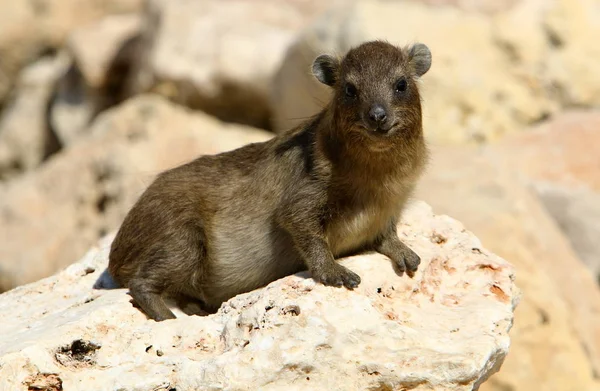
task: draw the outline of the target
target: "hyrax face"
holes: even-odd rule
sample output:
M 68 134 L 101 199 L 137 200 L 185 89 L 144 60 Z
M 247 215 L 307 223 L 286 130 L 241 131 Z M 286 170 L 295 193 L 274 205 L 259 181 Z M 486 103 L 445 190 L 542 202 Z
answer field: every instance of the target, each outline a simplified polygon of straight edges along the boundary
M 417 44 L 404 50 L 383 41 L 375 41 L 365 43 L 349 51 L 341 61 L 329 55 L 321 55 L 314 61 L 312 69 L 315 76 L 321 82 L 334 88 L 333 105 L 336 124 L 350 132 L 381 140 L 393 137 L 401 137 L 404 130 L 421 129 L 421 110 L 417 79 L 428 71 L 431 65 L 431 53 L 425 44 Z

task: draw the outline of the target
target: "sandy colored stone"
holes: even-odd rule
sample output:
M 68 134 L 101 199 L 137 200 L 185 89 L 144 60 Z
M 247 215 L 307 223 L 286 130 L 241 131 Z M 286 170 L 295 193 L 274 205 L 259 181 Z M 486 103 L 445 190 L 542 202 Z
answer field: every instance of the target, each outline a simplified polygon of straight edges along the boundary
M 481 388 L 486 391 L 519 391 L 540 390 L 557 391 L 600 390 L 600 384 L 594 380 L 594 373 L 598 373 L 597 360 L 600 356 L 600 290 L 586 267 L 577 257 L 569 243 L 539 200 L 491 148 L 480 149 L 463 147 L 450 148 L 435 148 L 432 153 L 432 164 L 420 185 L 417 195 L 431 204 L 434 210 L 462 220 L 466 227 L 480 237 L 485 246 L 514 264 L 517 272 L 516 282 L 523 293 L 522 300 L 515 314 L 515 324 L 511 332 L 511 351 L 501 371 Z
M 600 143 L 600 111 L 596 110 L 565 112 L 520 134 L 514 135 L 505 139 L 496 147 L 505 157 L 506 162 L 514 167 L 521 177 L 544 183 L 553 183 L 572 188 L 586 188 L 596 192 L 600 192 L 600 155 L 597 150 Z
M 94 24 L 87 25 L 72 32 L 68 40 L 67 47 L 73 55 L 87 84 L 93 88 L 101 88 L 105 83 L 112 63 L 120 50 L 128 40 L 130 40 L 140 33 L 142 20 L 138 14 L 126 14 L 109 16 Z
M 581 260 L 589 267 L 599 285 L 600 283 L 600 244 L 598 240 L 600 236 L 600 193 L 583 188 L 571 188 L 550 184 L 537 184 L 533 187 L 542 201 L 546 209 L 556 222 L 568 239 Z
M 139 55 L 139 38 L 142 22 L 141 16 L 136 14 L 110 15 L 97 22 L 74 30 L 67 40 L 66 49 L 73 59 L 70 68 L 58 84 L 55 97 L 50 108 L 50 122 L 62 145 L 67 145 L 89 129 L 89 123 L 98 113 L 121 102 L 129 97 L 129 85 L 133 71 L 133 64 Z
M 63 54 L 41 59 L 23 69 L 16 84 L 17 90 L 15 95 L 0 114 L 0 180 L 5 180 L 36 168 L 48 156 L 56 151 L 59 147 L 54 134 L 48 126 L 47 115 L 47 109 L 57 82 L 68 67 L 68 58 Z
M 492 14 L 507 10 L 519 3 L 526 0 L 411 0 L 413 1 L 434 6 L 452 6 L 463 10 L 479 12 L 487 14 Z
M 193 108 L 200 109 L 225 120 L 249 124 L 268 129 L 270 113 L 268 94 L 273 76 L 297 32 L 315 15 L 330 5 L 341 2 L 292 1 L 260 0 L 256 1 L 232 0 L 227 1 L 211 0 L 151 0 L 146 13 L 147 27 L 144 37 L 144 55 L 140 57 L 140 70 L 135 85 L 137 90 L 152 90 Z
M 501 142 L 495 149 L 523 180 L 531 184 L 549 212 L 569 239 L 578 255 L 591 269 L 596 276 L 600 276 L 600 244 L 597 240 L 600 236 L 600 155 L 597 150 L 600 143 L 600 111 L 568 111 L 525 132 L 509 137 Z
M 109 238 L 93 249 L 80 261 L 57 275 L 0 295 L 0 316 L 6 319 L 0 339 L 0 390 L 13 390 L 43 374 L 56 384 L 59 380 L 65 389 L 124 390 L 176 389 L 181 391 L 202 389 L 271 390 L 331 390 L 398 389 L 454 391 L 475 389 L 492 373 L 498 370 L 507 353 L 514 306 L 519 299 L 511 265 L 484 249 L 478 240 L 459 223 L 445 216 L 435 216 L 426 204 L 419 202 L 411 207 L 399 228 L 400 236 L 421 255 L 423 262 L 414 278 L 396 275 L 388 259 L 378 254 L 357 256 L 344 260 L 344 264 L 361 275 L 363 283 L 353 291 L 316 284 L 306 272 L 286 277 L 255 291 L 237 296 L 225 303 L 215 315 L 189 317 L 177 311 L 178 319 L 158 323 L 149 320 L 131 304 L 125 289 L 95 291 L 92 287 L 107 265 Z
M 0 0 L 0 103 L 2 103 L 12 88 L 13 79 L 23 65 L 34 60 L 47 50 L 59 48 L 64 42 L 69 32 L 75 28 L 97 20 L 108 14 L 131 12 L 140 9 L 143 0 L 46 0 L 26 1 Z
M 430 47 L 433 57 L 432 69 L 423 77 L 422 92 L 424 107 L 424 129 L 429 138 L 441 143 L 479 143 L 494 140 L 539 121 L 567 106 L 590 106 L 600 104 L 600 98 L 596 92 L 595 75 L 585 76 L 598 66 L 598 56 L 587 55 L 577 42 L 595 42 L 597 7 L 585 0 L 563 1 L 525 0 L 492 15 L 453 7 L 431 6 L 415 2 L 359 1 L 353 6 L 346 5 L 321 18 L 304 32 L 286 55 L 271 94 L 275 130 L 280 131 L 292 127 L 303 119 L 316 113 L 328 101 L 329 91 L 319 85 L 310 74 L 310 63 L 321 53 L 328 52 L 342 55 L 350 48 L 366 40 L 383 39 L 399 45 L 422 42 Z M 554 14 L 560 14 L 556 19 L 569 26 L 577 24 L 577 29 L 565 28 L 555 37 L 547 31 Z M 565 56 L 562 49 L 567 47 L 566 42 L 572 42 L 577 60 Z M 564 41 L 565 46 L 555 45 L 554 38 Z M 591 54 L 597 49 L 589 48 Z M 567 69 L 565 76 L 560 72 Z M 589 14 L 589 20 L 582 20 Z
M 241 126 L 226 125 L 202 113 L 192 113 L 159 97 L 139 96 L 101 115 L 94 123 L 87 137 L 81 139 L 55 155 L 37 171 L 13 180 L 0 190 L 0 273 L 5 281 L 0 291 L 50 275 L 58 269 L 76 261 L 100 237 L 118 226 L 133 203 L 155 175 L 164 170 L 186 162 L 202 154 L 211 154 L 239 147 L 249 142 L 264 141 L 272 136 L 268 133 Z

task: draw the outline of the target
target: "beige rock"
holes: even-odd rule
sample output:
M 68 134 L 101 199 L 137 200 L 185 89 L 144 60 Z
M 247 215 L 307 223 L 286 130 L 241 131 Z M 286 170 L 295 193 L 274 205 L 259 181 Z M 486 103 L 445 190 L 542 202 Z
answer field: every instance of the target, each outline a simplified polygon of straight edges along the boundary
M 514 135 L 503 140 L 494 149 L 503 155 L 507 164 L 511 165 L 519 174 L 523 178 L 545 183 L 553 183 L 572 188 L 585 188 L 600 193 L 600 156 L 597 152 L 600 144 L 600 111 L 596 110 L 584 111 L 577 110 L 563 113 L 520 134 Z
M 319 110 L 327 100 L 329 92 L 317 84 L 308 71 L 314 58 L 322 52 L 344 53 L 350 47 L 370 39 L 386 39 L 399 45 L 418 41 L 428 44 L 433 54 L 433 64 L 429 73 L 423 77 L 422 90 L 424 105 L 424 129 L 429 138 L 441 143 L 481 142 L 496 139 L 540 120 L 568 105 L 588 106 L 600 104 L 595 88 L 599 83 L 588 83 L 585 74 L 597 68 L 599 56 L 579 55 L 575 64 L 571 57 L 567 58 L 549 37 L 547 27 L 551 17 L 565 7 L 571 11 L 563 14 L 569 25 L 575 22 L 589 11 L 591 20 L 578 26 L 576 37 L 587 35 L 585 42 L 594 41 L 597 10 L 585 0 L 550 2 L 539 0 L 524 0 L 491 16 L 478 12 L 469 12 L 453 7 L 434 7 L 412 2 L 370 1 L 357 1 L 355 6 L 347 6 L 321 18 L 302 35 L 286 56 L 271 94 L 275 131 L 281 131 L 293 126 Z M 566 69 L 568 63 L 573 71 L 568 73 L 568 79 L 577 78 L 577 83 L 563 83 L 560 69 Z M 571 38 L 571 29 L 563 32 Z M 579 73 L 574 69 L 577 65 L 583 70 Z M 397 22 L 401 14 L 402 23 Z
M 68 40 L 67 47 L 73 55 L 76 62 L 88 86 L 98 89 L 104 85 L 109 74 L 109 69 L 125 43 L 140 34 L 142 20 L 140 16 L 135 14 L 109 16 L 96 23 L 82 27 L 72 32 Z
M 547 210 L 567 237 L 580 258 L 590 269 L 600 285 L 600 244 L 597 240 L 600 236 L 600 193 L 591 191 L 584 188 L 575 189 L 551 184 L 536 184 L 534 187 Z
M 600 96 L 600 75 L 597 70 L 600 65 L 600 48 L 598 44 L 598 37 L 600 37 L 600 9 L 598 0 L 555 0 L 555 5 L 549 9 L 546 21 L 546 26 L 551 45 L 558 49 L 552 52 L 556 58 L 549 62 L 550 67 L 549 74 L 551 80 L 555 80 L 555 87 L 565 105 L 578 107 L 585 106 L 599 106 Z
M 142 0 L 110 0 L 106 1 L 90 0 L 50 0 L 28 1 L 0 0 L 0 56 L 0 103 L 2 103 L 12 87 L 11 81 L 23 65 L 33 60 L 48 49 L 55 49 L 61 46 L 69 32 L 73 29 L 99 19 L 108 14 L 129 12 L 137 10 L 141 7 Z
M 270 134 L 241 126 L 229 126 L 200 113 L 193 114 L 158 97 L 141 96 L 103 114 L 94 122 L 89 135 L 58 153 L 36 172 L 13 180 L 0 190 L 0 265 L 5 285 L 0 287 L 0 291 L 47 276 L 76 260 L 101 236 L 118 226 L 139 194 L 159 172 L 190 160 L 201 154 L 210 154 L 236 148 L 244 144 L 269 139 Z
M 221 1 L 215 0 L 152 0 L 148 9 L 148 30 L 144 40 L 146 56 L 141 56 L 141 71 L 137 79 L 137 90 L 153 90 L 194 108 L 201 109 L 223 119 L 268 128 L 269 114 L 268 93 L 273 76 L 296 33 L 314 15 L 327 6 L 327 2 L 260 0 L 251 2 L 240 0 Z
M 531 183 L 547 209 L 568 237 L 580 257 L 592 270 L 596 276 L 600 276 L 600 244 L 597 239 L 600 235 L 600 157 L 597 146 L 600 145 L 600 111 L 572 111 L 558 116 L 521 134 L 515 135 L 504 140 L 495 148 L 508 164 L 527 182 Z
M 68 60 L 63 54 L 53 57 L 43 58 L 23 69 L 16 84 L 17 90 L 15 96 L 0 114 L 0 180 L 4 180 L 35 168 L 48 156 L 56 151 L 59 147 L 55 135 L 48 126 L 47 111 L 55 85 L 67 68 Z
M 73 59 L 72 66 L 59 83 L 56 96 L 51 107 L 51 123 L 61 143 L 66 146 L 88 129 L 89 123 L 96 114 L 128 98 L 128 84 L 132 71 L 132 64 L 138 55 L 139 37 L 141 30 L 141 17 L 135 13 L 109 16 L 95 23 L 74 30 L 69 36 L 66 47 Z
M 463 10 L 480 12 L 488 14 L 492 14 L 509 9 L 524 0 L 414 0 L 412 1 L 423 3 L 434 6 L 452 6 Z
M 181 391 L 202 389 L 269 390 L 364 390 L 368 389 L 455 390 L 474 390 L 491 374 L 498 370 L 508 350 L 513 311 L 518 296 L 511 265 L 482 248 L 480 242 L 459 223 L 445 216 L 434 216 L 428 206 L 420 202 L 411 207 L 398 231 L 403 239 L 421 255 L 423 263 L 413 279 L 394 274 L 388 259 L 377 254 L 352 257 L 342 262 L 362 276 L 362 284 L 355 291 L 318 285 L 305 273 L 287 277 L 252 292 L 240 295 L 223 304 L 216 314 L 203 317 L 189 317 L 178 312 L 178 319 L 157 323 L 149 320 L 131 304 L 125 290 L 93 290 L 92 286 L 107 264 L 109 238 L 78 262 L 55 276 L 0 295 L 0 314 L 5 320 L 0 338 L 0 390 L 11 390 L 37 382 L 60 382 L 65 389 L 124 390 L 176 389 Z
M 511 332 L 511 352 L 502 369 L 481 390 L 509 390 L 518 391 L 541 390 L 553 391 L 598 390 L 600 386 L 594 379 L 594 373 L 598 373 L 597 360 L 600 355 L 600 292 L 591 275 L 572 250 L 569 244 L 537 198 L 515 176 L 492 149 L 448 148 L 433 150 L 431 165 L 419 188 L 418 195 L 431 204 L 435 210 L 463 220 L 465 226 L 479 236 L 485 246 L 513 263 L 517 271 L 517 282 L 524 295 L 515 315 L 515 325 Z

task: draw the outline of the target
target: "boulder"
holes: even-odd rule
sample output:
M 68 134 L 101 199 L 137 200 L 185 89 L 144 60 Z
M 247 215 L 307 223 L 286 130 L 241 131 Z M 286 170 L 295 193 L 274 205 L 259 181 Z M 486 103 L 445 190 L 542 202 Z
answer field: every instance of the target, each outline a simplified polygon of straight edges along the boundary
M 62 145 L 67 145 L 88 129 L 89 122 L 100 112 L 119 103 L 128 97 L 128 84 L 131 76 L 134 60 L 138 54 L 139 40 L 142 20 L 140 16 L 135 14 L 111 15 L 97 22 L 76 29 L 69 35 L 66 45 L 66 49 L 73 59 L 69 70 L 61 79 L 50 109 L 50 122 Z
M 48 107 L 57 82 L 67 69 L 68 63 L 68 57 L 63 53 L 56 56 L 50 56 L 43 58 L 24 68 L 20 74 L 16 86 L 16 93 L 0 114 L 0 181 L 8 179 L 35 168 L 50 155 L 59 149 L 59 145 L 55 135 L 48 125 Z
M 503 155 L 491 148 L 444 147 L 432 150 L 432 163 L 419 186 L 417 195 L 432 205 L 435 210 L 459 219 L 480 238 L 486 247 L 513 263 L 517 271 L 517 284 L 524 294 L 515 315 L 515 323 L 511 333 L 511 351 L 501 371 L 481 387 L 486 391 L 524 391 L 535 390 L 558 391 L 596 390 L 600 387 L 594 375 L 599 373 L 600 343 L 600 290 L 590 272 L 580 260 L 540 200 L 503 160 Z
M 243 126 L 226 125 L 202 113 L 193 113 L 155 96 L 139 96 L 100 115 L 89 130 L 89 134 L 57 153 L 36 171 L 12 180 L 0 189 L 0 273 L 4 281 L 0 291 L 47 276 L 81 257 L 98 238 L 118 227 L 127 212 L 142 191 L 159 172 L 186 162 L 202 154 L 212 154 L 239 147 L 247 143 L 266 140 L 272 135 Z
M 600 144 L 600 111 L 570 111 L 562 114 L 525 132 L 513 135 L 504 140 L 495 148 L 503 159 L 525 182 L 529 183 L 540 198 L 548 211 L 569 239 L 574 249 L 582 260 L 587 264 L 598 279 L 600 279 L 600 245 L 598 241 L 600 234 L 600 156 L 597 149 Z
M 106 1 L 90 0 L 46 0 L 26 1 L 0 0 L 0 56 L 0 106 L 13 87 L 12 82 L 22 66 L 33 61 L 41 55 L 49 51 L 55 50 L 63 44 L 69 32 L 75 28 L 97 20 L 109 14 L 132 12 L 140 9 L 142 4 L 143 0 L 110 0 Z
M 435 216 L 426 204 L 418 202 L 410 206 L 398 233 L 421 257 L 423 262 L 414 278 L 396 275 L 388 259 L 378 254 L 361 255 L 344 259 L 343 263 L 362 276 L 362 284 L 353 291 L 316 284 L 306 272 L 286 277 L 254 291 L 236 296 L 221 306 L 217 313 L 201 317 L 176 312 L 179 318 L 158 323 L 150 320 L 131 304 L 125 289 L 92 290 L 107 265 L 110 237 L 88 252 L 82 260 L 54 276 L 0 295 L 0 315 L 5 319 L 0 337 L 0 391 L 45 386 L 49 389 L 140 390 L 196 390 L 200 389 L 271 390 L 367 390 L 475 390 L 501 366 L 509 347 L 509 331 L 518 297 L 512 265 L 483 248 L 480 242 L 458 222 L 445 216 Z
M 413 1 L 434 6 L 450 6 L 469 11 L 474 11 L 486 14 L 494 14 L 509 9 L 518 3 L 526 0 L 413 0 Z
M 600 105 L 599 83 L 593 83 L 597 76 L 597 56 L 592 55 L 599 49 L 593 43 L 600 21 L 598 7 L 586 0 L 557 0 L 550 3 L 542 0 L 524 0 L 489 15 L 454 7 L 431 6 L 418 2 L 358 1 L 327 13 L 307 29 L 288 52 L 272 86 L 271 97 L 274 131 L 284 131 L 320 110 L 329 97 L 330 91 L 319 84 L 310 74 L 310 65 L 316 56 L 324 52 L 343 54 L 350 48 L 366 40 L 385 39 L 401 46 L 417 41 L 427 44 L 433 53 L 433 68 L 423 77 L 422 92 L 424 104 L 424 128 L 429 138 L 440 143 L 479 143 L 497 139 L 541 120 L 565 107 Z
M 139 71 L 134 84 L 134 91 L 153 90 L 189 107 L 203 110 L 224 120 L 248 124 L 263 128 L 269 128 L 270 110 L 268 96 L 273 77 L 296 34 L 312 17 L 328 6 L 326 2 L 261 0 L 249 2 L 242 0 L 150 0 L 146 12 L 146 32 L 144 36 Z M 341 2 L 336 0 L 332 4 Z

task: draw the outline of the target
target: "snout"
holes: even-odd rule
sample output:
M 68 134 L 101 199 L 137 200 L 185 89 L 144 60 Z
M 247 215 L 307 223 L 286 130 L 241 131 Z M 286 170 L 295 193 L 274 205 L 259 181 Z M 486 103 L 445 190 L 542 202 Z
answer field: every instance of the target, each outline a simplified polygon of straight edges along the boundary
M 368 110 L 364 118 L 366 124 L 368 129 L 378 133 L 387 134 L 391 129 L 388 112 L 384 106 L 380 104 L 373 104 Z

